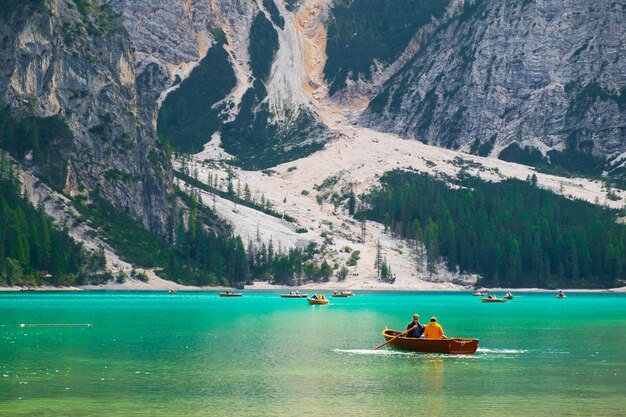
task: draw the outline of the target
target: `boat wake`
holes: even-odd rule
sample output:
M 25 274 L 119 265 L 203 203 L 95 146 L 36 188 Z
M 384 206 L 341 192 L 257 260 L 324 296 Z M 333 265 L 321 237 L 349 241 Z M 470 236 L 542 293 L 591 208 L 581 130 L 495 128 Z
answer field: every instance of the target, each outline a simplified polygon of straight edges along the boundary
M 415 353 L 401 351 L 387 350 L 357 349 L 333 349 L 333 352 L 341 353 L 345 353 L 355 355 L 369 355 L 390 356 L 413 356 Z
M 478 348 L 476 353 L 480 353 L 501 354 L 509 354 L 522 353 L 526 353 L 529 351 L 527 350 L 506 349 L 494 349 Z

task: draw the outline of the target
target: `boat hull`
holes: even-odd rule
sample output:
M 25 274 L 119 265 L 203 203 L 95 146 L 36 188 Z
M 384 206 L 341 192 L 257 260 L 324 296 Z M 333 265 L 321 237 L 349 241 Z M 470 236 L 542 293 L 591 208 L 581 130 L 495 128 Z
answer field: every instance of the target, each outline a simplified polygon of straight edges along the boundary
M 238 293 L 232 294 L 220 293 L 219 296 L 222 297 L 242 297 L 242 294 L 236 294 Z
M 399 337 L 393 338 L 401 332 L 385 329 L 382 334 L 386 341 L 392 340 L 387 345 L 393 348 L 400 350 L 416 352 L 433 353 L 458 354 L 474 354 L 478 347 L 479 339 L 461 338 L 433 339 Z
M 482 302 L 487 303 L 504 303 L 508 301 L 505 299 L 492 299 L 484 298 L 483 297 Z
M 307 298 L 308 296 L 308 294 L 302 294 L 298 295 L 294 294 L 281 294 L 280 298 Z
M 309 299 L 307 300 L 310 305 L 326 305 L 330 303 L 328 300 L 324 300 L 316 299 L 318 300 Z

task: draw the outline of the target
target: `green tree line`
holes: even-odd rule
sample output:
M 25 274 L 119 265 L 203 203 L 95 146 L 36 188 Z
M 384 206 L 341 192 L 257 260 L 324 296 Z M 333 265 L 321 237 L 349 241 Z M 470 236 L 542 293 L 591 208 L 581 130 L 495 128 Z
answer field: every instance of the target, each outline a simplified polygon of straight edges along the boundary
M 563 288 L 571 287 L 604 288 L 614 287 L 623 276 L 626 265 L 626 226 L 615 221 L 619 212 L 578 200 L 570 200 L 537 187 L 534 181 L 507 180 L 497 183 L 483 182 L 475 178 L 458 180 L 453 189 L 444 182 L 424 174 L 395 171 L 385 175 L 381 180 L 382 186 L 364 198 L 365 213 L 369 219 L 384 223 L 388 231 L 399 237 L 414 239 L 424 248 L 428 269 L 433 272 L 436 261 L 443 257 L 449 270 L 481 274 L 480 285 L 493 286 Z
M 314 260 L 319 251 L 315 244 L 310 244 L 306 249 L 292 248 L 284 251 L 280 248 L 276 250 L 272 241 L 265 245 L 258 236 L 255 245 L 251 240 L 246 251 L 240 236 L 218 235 L 206 226 L 215 220 L 211 220 L 212 212 L 201 204 L 195 196 L 184 197 L 190 209 L 186 217 L 180 212 L 174 239 L 174 247 L 177 254 L 190 261 L 198 268 L 194 270 L 174 256 L 169 257 L 168 265 L 163 272 L 170 278 L 182 277 L 191 278 L 194 285 L 239 285 L 254 280 L 265 280 L 284 285 L 295 285 L 305 281 L 328 281 L 333 273 L 333 267 L 324 260 L 320 263 Z
M 248 249 L 248 264 L 251 277 L 255 277 L 262 280 L 268 280 L 276 284 L 289 285 L 299 285 L 303 282 L 328 282 L 335 269 L 324 259 L 318 262 L 315 257 L 321 252 L 315 243 L 311 243 L 305 248 L 290 248 L 286 253 L 282 251 L 276 252 L 272 240 L 266 246 L 263 242 L 254 247 L 253 242 L 249 242 Z
M 57 228 L 41 208 L 36 209 L 20 191 L 20 184 L 15 175 L 13 165 L 4 153 L 0 161 L 0 285 L 18 285 L 27 284 L 34 285 L 46 283 L 57 285 L 70 285 L 75 283 L 86 261 L 81 245 L 75 242 L 64 229 Z

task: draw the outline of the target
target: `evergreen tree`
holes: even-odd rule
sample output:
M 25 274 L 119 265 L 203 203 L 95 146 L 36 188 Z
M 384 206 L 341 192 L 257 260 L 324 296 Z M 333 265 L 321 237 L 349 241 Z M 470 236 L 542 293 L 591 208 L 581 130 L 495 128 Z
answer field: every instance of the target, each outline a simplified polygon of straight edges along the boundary
M 380 240 L 377 241 L 375 259 L 374 267 L 377 273 L 377 276 L 380 277 L 381 273 L 381 268 L 383 259 L 382 258 L 382 249 L 381 245 Z
M 320 271 L 319 271 L 323 281 L 328 282 L 332 273 L 332 268 L 325 259 L 324 259 L 320 267 Z
M 348 201 L 348 209 L 349 215 L 353 215 L 355 214 L 356 206 L 356 198 L 354 194 L 354 193 L 351 192 Z

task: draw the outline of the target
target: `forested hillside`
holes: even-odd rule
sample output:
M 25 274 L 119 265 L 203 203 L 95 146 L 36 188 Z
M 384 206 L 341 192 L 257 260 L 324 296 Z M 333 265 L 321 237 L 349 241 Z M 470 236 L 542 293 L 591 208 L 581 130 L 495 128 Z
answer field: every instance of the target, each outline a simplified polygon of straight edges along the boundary
M 616 279 L 621 278 L 625 270 L 626 226 L 616 223 L 619 212 L 577 200 L 570 200 L 537 187 L 532 178 L 525 182 L 511 179 L 497 183 L 483 182 L 474 178 L 455 181 L 455 188 L 450 188 L 444 181 L 422 174 L 394 171 L 382 177 L 382 187 L 365 197 L 365 213 L 369 219 L 384 223 L 389 232 L 399 237 L 410 238 L 416 242 L 418 256 L 424 254 L 419 263 L 434 273 L 436 262 L 442 257 L 450 271 L 477 273 L 482 276 L 480 284 L 488 286 L 537 287 L 547 288 L 566 287 L 606 288 L 616 286 Z
M 0 285 L 32 285 L 46 283 L 57 285 L 70 285 L 79 282 L 86 283 L 90 271 L 102 269 L 97 265 L 101 259 L 96 256 L 93 264 L 89 265 L 92 258 L 83 251 L 82 246 L 78 244 L 68 235 L 67 231 L 55 227 L 49 217 L 40 209 L 36 209 L 20 192 L 20 186 L 11 163 L 5 152 L 0 160 Z

